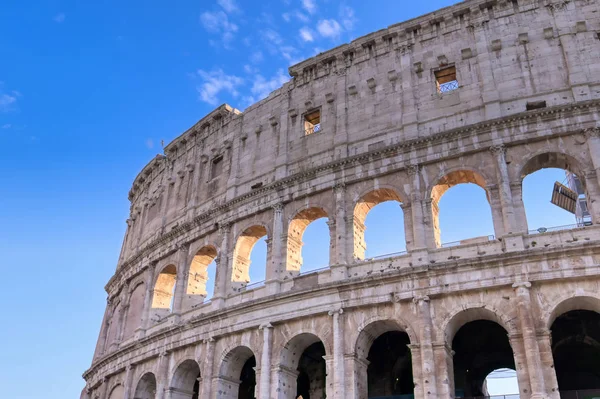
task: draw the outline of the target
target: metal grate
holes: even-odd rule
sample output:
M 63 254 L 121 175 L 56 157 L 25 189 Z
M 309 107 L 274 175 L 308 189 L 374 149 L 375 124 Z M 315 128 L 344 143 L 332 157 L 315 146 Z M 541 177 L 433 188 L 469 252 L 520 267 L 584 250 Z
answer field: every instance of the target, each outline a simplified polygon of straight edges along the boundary
M 459 82 L 456 80 L 454 80 L 449 82 L 438 84 L 438 93 L 442 93 L 441 94 L 450 92 L 458 89 L 459 87 Z

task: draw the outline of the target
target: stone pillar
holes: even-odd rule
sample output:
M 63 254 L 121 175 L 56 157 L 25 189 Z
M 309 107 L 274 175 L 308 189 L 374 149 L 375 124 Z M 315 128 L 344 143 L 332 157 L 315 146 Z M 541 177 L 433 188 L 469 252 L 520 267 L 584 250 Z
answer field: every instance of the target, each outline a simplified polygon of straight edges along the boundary
M 150 324 L 150 315 L 152 303 L 153 290 L 154 282 L 154 273 L 156 268 L 157 262 L 153 261 L 147 268 L 145 274 L 145 287 L 146 289 L 144 298 L 144 302 L 141 320 L 141 327 L 136 330 L 135 336 L 136 340 L 145 337 L 145 331 L 149 328 Z
M 513 234 L 519 232 L 516 222 L 512 194 L 510 186 L 510 180 L 506 160 L 506 148 L 502 145 L 491 146 L 490 151 L 493 155 L 495 159 L 498 183 L 498 188 L 502 212 L 504 229 L 504 234 Z
M 215 288 L 215 292 L 213 297 L 212 302 L 216 304 L 217 308 L 222 308 L 227 294 L 228 286 L 228 276 L 230 276 L 229 269 L 230 265 L 229 242 L 229 236 L 231 228 L 231 224 L 227 223 L 222 225 L 219 230 L 219 234 L 221 238 L 221 244 L 218 258 L 215 260 L 217 265 L 216 276 L 215 278 L 217 283 Z
M 438 396 L 441 398 L 453 398 L 455 394 L 454 377 L 452 372 L 453 368 L 453 357 L 454 353 L 449 345 L 444 342 L 432 344 L 433 348 L 434 357 L 436 364 L 436 369 L 437 381 L 439 382 L 438 389 Z
M 596 176 L 600 177 L 600 126 L 589 128 L 584 130 L 590 155 L 592 162 L 593 168 L 596 173 Z M 600 185 L 600 178 L 597 180 Z
M 424 399 L 424 389 L 422 382 L 423 382 L 422 363 L 420 345 L 411 343 L 407 345 L 411 352 L 412 366 L 413 375 L 414 391 L 414 399 Z
M 500 199 L 498 186 L 493 184 L 485 187 L 486 192 L 488 197 L 489 204 L 491 209 L 492 217 L 494 228 L 494 234 L 496 238 L 503 237 L 505 234 L 503 216 L 502 205 Z
M 406 167 L 411 183 L 411 195 L 410 193 L 411 203 L 413 235 L 412 257 L 413 265 L 428 264 L 428 256 L 427 247 L 433 247 L 434 237 L 432 218 L 431 214 L 425 217 L 423 210 L 423 203 L 421 194 L 420 171 L 420 165 L 412 164 L 408 164 Z
M 107 377 L 103 377 L 102 382 L 98 390 L 99 392 L 98 398 L 101 399 L 107 399 L 110 392 L 108 392 L 108 386 L 109 378 Z
M 544 377 L 541 364 L 540 352 L 537 340 L 536 331 L 532 314 L 530 292 L 531 283 L 527 282 L 520 282 L 513 284 L 517 297 L 517 309 L 523 341 L 532 394 L 530 399 L 548 399 L 546 391 Z
M 401 206 L 403 212 L 404 222 L 404 227 L 406 244 L 406 248 L 407 252 L 413 251 L 414 247 L 414 236 L 412 214 L 411 203 L 402 203 Z
M 346 380 L 347 385 L 346 394 L 350 399 L 362 399 L 368 397 L 368 367 L 370 363 L 368 360 L 359 358 L 356 354 L 346 355 L 346 369 L 348 378 Z
M 133 383 L 133 376 L 134 366 L 130 364 L 126 366 L 126 370 L 124 384 L 124 395 L 123 399 L 129 399 L 133 398 L 134 394 L 135 393 L 131 391 L 135 388 L 132 387 Z
M 278 203 L 272 206 L 273 212 L 273 225 L 272 229 L 270 262 L 266 274 L 266 285 L 270 295 L 279 293 L 280 289 L 281 274 L 285 267 L 283 246 L 285 239 L 283 232 L 283 203 Z
M 335 366 L 334 359 L 335 355 L 327 355 L 323 357 L 325 361 L 326 365 L 326 375 L 325 388 L 326 398 L 333 398 L 338 399 L 338 397 L 334 396 L 335 382 Z M 294 392 L 291 394 L 293 395 L 296 393 Z
M 213 376 L 215 347 L 215 341 L 212 337 L 204 340 L 205 348 L 205 355 L 203 367 L 201 377 L 202 377 L 201 390 L 200 398 L 212 398 L 211 393 L 213 380 Z
M 519 393 L 525 397 L 531 393 L 531 389 L 529 375 L 527 368 L 527 363 L 525 350 L 524 348 L 522 336 L 516 334 L 512 335 L 508 335 L 510 345 L 512 349 L 517 380 L 519 389 Z
M 344 352 L 344 348 L 343 337 L 344 339 L 343 323 L 340 319 L 340 317 L 343 313 L 343 309 L 338 309 L 329 311 L 329 315 L 333 317 L 333 369 L 334 373 L 333 376 L 334 380 L 333 391 L 333 399 L 346 399 L 345 392 L 345 375 Z
M 182 308 L 184 295 L 187 289 L 187 285 L 189 273 L 189 267 L 188 263 L 189 253 L 189 244 L 183 244 L 178 248 L 177 273 L 177 277 L 174 296 L 172 314 L 176 315 L 176 317 L 179 317 L 183 310 Z
M 260 395 L 258 399 L 270 399 L 270 387 L 271 383 L 270 379 L 271 375 L 271 361 L 272 339 L 272 333 L 273 327 L 269 322 L 260 326 L 259 329 L 263 330 L 263 343 L 260 366 L 261 370 L 259 385 L 259 393 Z
M 299 372 L 297 370 L 293 370 L 281 365 L 277 365 L 272 368 L 271 372 L 272 376 L 271 381 L 273 382 L 271 385 L 271 394 L 270 398 L 277 399 L 286 399 L 295 398 L 297 384 L 297 380 Z
M 111 303 L 109 298 L 107 298 L 107 303 L 102 321 L 100 334 L 99 335 L 94 356 L 94 360 L 100 357 L 104 354 L 106 347 L 106 337 L 108 329 L 109 320 L 109 316 L 110 312 L 109 313 Z
M 413 299 L 418 306 L 420 319 L 420 346 L 422 370 L 422 382 L 424 398 L 428 398 L 437 399 L 437 389 L 436 374 L 435 359 L 432 342 L 432 331 L 433 327 L 432 323 L 429 297 L 426 296 Z
M 335 221 L 334 237 L 333 248 L 335 251 L 332 258 L 330 256 L 330 265 L 335 266 L 339 269 L 338 277 L 342 279 L 346 277 L 346 267 L 349 257 L 352 256 L 352 251 L 349 251 L 349 241 L 347 225 L 346 210 L 346 202 L 345 198 L 346 194 L 346 188 L 344 183 L 338 183 L 333 187 L 335 208 L 335 215 L 332 216 Z
M 520 181 L 512 182 L 510 184 L 513 199 L 514 209 L 519 231 L 527 235 L 529 229 L 523 200 L 522 195 L 522 181 L 518 180 Z
M 156 376 L 156 399 L 167 399 L 167 390 L 169 362 L 169 356 L 165 351 L 159 355 L 158 362 L 158 372 Z
M 560 399 L 559 389 L 556 372 L 554 365 L 554 360 L 552 350 L 552 339 L 551 332 L 545 328 L 543 331 L 538 331 L 537 337 L 540 350 L 540 354 L 542 365 L 544 372 L 544 380 L 546 384 L 546 388 L 551 399 Z

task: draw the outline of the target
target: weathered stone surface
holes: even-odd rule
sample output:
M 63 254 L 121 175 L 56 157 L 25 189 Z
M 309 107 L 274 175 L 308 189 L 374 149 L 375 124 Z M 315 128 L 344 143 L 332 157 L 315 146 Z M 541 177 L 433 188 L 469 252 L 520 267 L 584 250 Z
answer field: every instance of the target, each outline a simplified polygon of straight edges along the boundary
M 139 173 L 130 192 L 131 214 L 116 273 L 107 284 L 108 302 L 92 366 L 85 373 L 86 386 L 82 398 L 191 398 L 196 380 L 201 398 L 237 398 L 240 373 L 254 355 L 258 398 L 296 398 L 295 383 L 303 350 L 321 341 L 327 377 L 324 387 L 328 398 L 366 398 L 367 353 L 377 336 L 392 331 L 404 331 L 409 338 L 416 398 L 453 398 L 452 341 L 458 330 L 469 321 L 484 320 L 496 322 L 509 334 L 522 397 L 559 397 L 548 333 L 553 321 L 564 312 L 578 309 L 600 311 L 600 184 L 600 54 L 598 1 L 491 1 L 471 0 L 363 37 L 289 68 L 292 80 L 243 113 L 223 104 L 171 143 Z M 547 166 L 569 169 L 584 180 L 594 226 L 529 235 L 520 188 L 525 176 Z M 448 188 L 467 181 L 486 189 L 494 221 L 495 237 L 478 237 L 451 247 L 440 247 L 437 201 Z M 365 261 L 364 220 L 371 207 L 391 199 L 403 205 L 408 253 Z M 301 237 L 310 221 L 327 216 L 331 235 L 330 268 L 302 277 Z M 267 282 L 258 288 L 248 289 L 249 254 L 256 240 L 268 236 Z M 206 303 L 206 266 L 215 259 L 218 264 L 214 298 Z M 447 66 L 456 67 L 457 89 L 443 92 L 440 77 Z M 305 116 L 320 111 L 320 129 L 307 136 Z M 546 102 L 546 108 L 527 111 L 528 104 Z

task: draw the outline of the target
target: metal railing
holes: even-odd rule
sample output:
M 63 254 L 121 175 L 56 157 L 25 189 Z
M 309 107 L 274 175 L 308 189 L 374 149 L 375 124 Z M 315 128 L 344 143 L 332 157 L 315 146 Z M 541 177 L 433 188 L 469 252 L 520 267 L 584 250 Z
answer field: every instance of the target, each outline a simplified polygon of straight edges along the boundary
M 456 80 L 454 80 L 449 82 L 440 84 L 438 86 L 438 93 L 443 94 L 443 93 L 447 93 L 458 89 L 459 87 L 459 82 Z
M 588 389 L 586 390 L 560 391 L 560 398 L 563 399 L 600 399 L 600 389 Z
M 535 230 L 529 230 L 528 233 L 530 235 L 537 234 L 541 234 L 549 232 L 561 231 L 565 230 L 569 230 L 577 228 L 583 228 L 587 226 L 580 226 L 576 224 L 572 224 L 570 225 L 556 226 L 547 228 L 545 227 L 541 227 Z
M 408 254 L 408 251 L 405 250 L 405 251 L 398 252 L 381 255 L 376 256 L 363 259 L 365 260 L 363 261 L 369 261 L 378 260 L 396 257 Z
M 478 242 L 467 242 L 471 239 L 464 239 L 458 241 L 442 243 L 440 247 L 443 248 L 456 247 L 456 246 L 472 244 L 476 244 Z M 488 235 L 487 238 L 488 238 L 488 242 L 496 240 L 495 239 L 495 235 Z M 472 239 L 474 239 L 479 237 L 475 237 Z
M 297 275 L 299 276 L 304 276 L 330 269 L 329 265 L 321 268 L 306 271 L 302 272 L 302 271 Z
M 246 291 L 252 290 L 265 286 L 265 280 L 257 282 L 256 282 L 249 284 L 248 284 L 244 287 Z

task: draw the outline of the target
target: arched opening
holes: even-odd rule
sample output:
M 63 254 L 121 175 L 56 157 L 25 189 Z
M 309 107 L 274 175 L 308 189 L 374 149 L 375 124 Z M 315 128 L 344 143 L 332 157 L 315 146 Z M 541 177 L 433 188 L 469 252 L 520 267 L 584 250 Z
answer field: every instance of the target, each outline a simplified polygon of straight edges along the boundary
M 186 290 L 186 299 L 188 307 L 203 303 L 206 299 L 210 299 L 214 291 L 216 265 L 215 260 L 217 256 L 217 251 L 215 247 L 211 246 L 204 246 L 195 255 L 190 265 L 188 277 L 188 282 Z
M 140 327 L 142 317 L 146 287 L 145 283 L 141 283 L 136 286 L 132 292 L 129 299 L 129 304 L 125 327 L 124 329 L 123 338 L 126 339 L 132 337 L 136 329 Z
M 224 357 L 219 370 L 219 377 L 217 383 L 217 391 L 220 399 L 255 399 L 256 378 L 255 371 L 256 363 L 256 359 L 251 349 L 243 346 L 239 346 L 232 350 Z
M 483 390 L 485 396 L 495 397 L 497 396 L 506 399 L 519 399 L 519 389 L 516 371 L 513 369 L 505 368 L 501 368 L 495 370 L 488 374 L 484 381 Z
M 494 321 L 486 320 L 475 320 L 466 323 L 457 331 L 452 341 L 452 349 L 455 353 L 453 359 L 454 384 L 456 397 L 474 397 L 487 396 L 486 379 L 491 372 L 498 369 L 515 369 L 514 356 L 506 330 Z
M 281 352 L 281 361 L 282 371 L 279 377 L 279 389 L 285 397 L 290 397 L 297 398 L 301 396 L 304 399 L 320 399 L 325 397 L 326 385 L 326 366 L 324 358 L 326 354 L 325 348 L 321 340 L 315 335 L 308 333 L 303 333 L 292 338 Z
M 134 398 L 137 399 L 155 399 L 156 393 L 157 384 L 156 383 L 156 379 L 153 373 L 145 373 L 139 381 L 136 387 Z
M 551 228 L 577 226 L 582 227 L 592 223 L 592 216 L 588 204 L 589 197 L 584 176 L 578 162 L 568 155 L 559 153 L 543 153 L 534 157 L 527 162 L 521 172 L 523 205 L 525 209 L 527 228 L 533 232 L 544 232 Z
M 110 391 L 110 393 L 108 397 L 110 399 L 123 399 L 124 397 L 125 391 L 123 385 L 120 385 L 120 384 L 116 386 Z
M 120 322 L 120 318 L 122 311 L 122 307 L 120 301 L 114 308 L 114 309 L 107 327 L 108 329 L 106 336 L 105 347 L 105 352 L 111 351 L 115 349 L 115 346 L 118 342 L 118 331 Z
M 170 310 L 172 309 L 172 305 L 177 277 L 176 265 L 169 265 L 164 267 L 158 276 L 153 292 L 152 309 L 163 309 Z
M 255 225 L 244 230 L 237 240 L 233 255 L 233 265 L 231 281 L 233 289 L 236 291 L 242 290 L 252 281 L 251 278 L 250 266 L 252 262 L 251 258 L 255 245 L 263 238 L 267 236 L 267 231 L 265 227 L 260 225 Z M 266 270 L 266 258 L 263 266 L 261 275 L 264 275 L 264 271 Z M 260 267 L 260 265 L 256 265 L 256 267 Z
M 404 217 L 403 211 L 400 207 L 402 201 L 400 197 L 394 190 L 384 188 L 372 191 L 361 198 L 354 208 L 353 228 L 354 244 L 354 258 L 360 260 L 389 254 L 400 253 L 406 251 L 406 245 Z M 373 229 L 367 229 L 370 225 Z
M 372 322 L 362 330 L 356 344 L 356 354 L 360 361 L 355 363 L 357 370 L 357 390 L 360 397 L 370 398 L 393 397 L 403 397 L 414 394 L 414 386 L 412 368 L 412 357 L 409 347 L 410 339 L 407 333 L 403 331 L 397 322 L 390 320 Z
M 563 398 L 590 397 L 600 396 L 600 313 L 591 310 L 577 309 L 560 314 L 554 321 L 551 327 L 552 345 L 552 351 L 559 389 Z
M 174 374 L 169 387 L 169 399 L 199 399 L 200 369 L 197 362 L 193 360 L 186 360 L 177 367 Z
M 486 182 L 480 174 L 469 170 L 459 170 L 450 173 L 441 178 L 433 188 L 431 192 L 431 202 L 434 237 L 436 246 L 467 244 L 471 243 L 488 242 L 490 236 L 495 233 L 491 204 L 491 197 L 486 188 Z
M 330 240 L 329 231 L 325 222 L 329 215 L 321 208 L 313 207 L 304 210 L 295 215 L 293 219 L 289 223 L 287 239 L 287 250 L 286 273 L 292 277 L 300 273 L 304 263 L 304 255 L 310 253 L 312 262 L 319 262 L 317 263 L 308 263 L 308 270 L 314 270 L 329 264 L 329 256 Z M 315 231 L 318 235 L 316 234 L 307 241 L 311 247 L 305 250 L 303 238 L 310 225 L 312 231 L 315 226 L 320 228 Z M 327 243 L 327 250 L 324 254 L 316 250 L 319 244 Z

